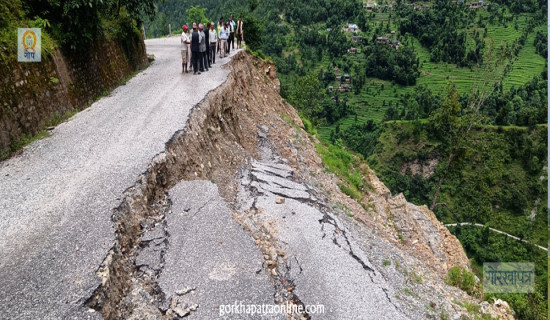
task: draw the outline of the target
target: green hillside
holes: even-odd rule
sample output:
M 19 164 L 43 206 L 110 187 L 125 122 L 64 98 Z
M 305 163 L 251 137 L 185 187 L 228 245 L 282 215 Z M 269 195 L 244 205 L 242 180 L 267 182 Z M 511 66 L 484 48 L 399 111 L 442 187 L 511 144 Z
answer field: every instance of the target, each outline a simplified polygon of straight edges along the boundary
M 536 32 L 547 30 L 545 21 L 539 21 L 536 27 L 529 31 L 529 21 L 537 19 L 534 13 L 523 13 L 513 17 L 512 13 L 506 12 L 512 20 L 501 24 L 496 22 L 486 24 L 486 35 L 484 39 L 487 47 L 492 45 L 495 50 L 512 46 L 517 43 L 524 33 L 527 35 L 525 43 L 517 55 L 512 54 L 506 62 L 508 66 L 502 84 L 505 91 L 513 86 L 517 88 L 524 85 L 547 69 L 547 60 L 535 51 L 534 40 Z M 397 24 L 390 18 L 390 13 L 375 13 L 371 23 L 371 29 L 390 24 L 390 29 L 395 30 L 397 39 L 405 38 L 414 50 L 420 62 L 420 76 L 417 80 L 416 86 L 426 86 L 435 94 L 443 92 L 449 82 L 453 82 L 460 93 L 467 94 L 480 80 L 480 68 L 474 67 L 464 67 L 440 61 L 436 62 L 431 61 L 429 49 L 421 45 L 416 37 L 409 38 L 404 35 L 400 35 Z M 390 101 L 397 103 L 401 97 L 411 91 L 414 86 L 404 86 L 368 76 L 365 81 L 368 85 L 362 88 L 359 93 L 350 93 L 343 96 L 350 101 L 350 106 L 358 116 L 359 122 L 373 120 L 377 122 L 382 121 Z M 321 125 L 319 132 L 323 138 L 328 138 L 331 132 L 338 124 L 342 129 L 349 126 L 355 121 L 355 115 L 351 115 L 329 125 Z M 349 61 L 351 70 L 364 59 L 358 55 L 345 55 L 340 63 L 344 64 Z M 468 43 L 473 42 L 471 38 L 476 29 L 481 33 L 484 29 L 479 27 L 479 23 L 471 23 L 464 29 L 469 36 Z M 472 20 L 476 21 L 480 19 L 490 20 L 490 13 L 481 9 Z M 375 32 L 359 32 L 366 38 L 372 37 Z M 327 69 L 331 66 L 327 63 L 318 67 Z M 331 86 L 338 86 L 339 82 L 333 82 Z M 396 12 L 391 13 L 394 17 Z M 505 72 L 504 67 L 501 74 Z
M 437 184 L 441 176 L 445 177 L 434 211 L 439 220 L 444 223 L 475 222 L 515 235 L 531 243 L 546 247 L 548 243 L 547 220 L 548 199 L 546 162 L 547 144 L 547 126 L 543 125 L 530 128 L 522 127 L 495 127 L 487 126 L 476 128 L 467 149 L 446 171 L 442 162 L 448 157 L 443 143 L 431 129 L 427 122 L 389 122 L 384 125 L 373 153 L 368 159 L 369 164 L 385 184 L 395 193 L 402 192 L 409 201 L 419 204 L 431 205 Z M 500 296 L 515 305 L 520 314 L 520 319 L 540 319 L 530 309 L 519 309 L 518 304 L 531 304 L 544 303 L 541 297 L 547 297 L 547 253 L 533 246 L 515 241 L 482 228 L 465 226 L 449 228 L 459 238 L 480 276 L 484 261 L 532 261 L 536 263 L 538 296 L 532 296 L 526 303 L 521 295 Z M 430 168 L 434 160 L 437 164 Z

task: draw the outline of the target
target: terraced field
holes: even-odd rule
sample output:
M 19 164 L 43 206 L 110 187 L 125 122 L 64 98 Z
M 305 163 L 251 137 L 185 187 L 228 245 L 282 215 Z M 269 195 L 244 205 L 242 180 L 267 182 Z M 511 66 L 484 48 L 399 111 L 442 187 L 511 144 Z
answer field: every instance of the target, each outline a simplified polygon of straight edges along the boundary
M 430 51 L 421 45 L 417 39 L 413 38 L 411 42 L 420 61 L 420 76 L 417 80 L 417 85 L 424 85 L 428 87 L 435 93 L 442 92 L 452 80 L 460 93 L 467 93 L 479 82 L 481 73 L 478 68 L 457 67 L 457 65 L 430 61 Z M 394 104 L 400 100 L 400 96 L 413 90 L 414 86 L 403 86 L 375 78 L 368 78 L 364 87 L 356 96 L 353 92 L 340 94 L 340 98 L 349 101 L 350 105 L 357 113 L 357 121 L 363 123 L 369 120 L 381 121 L 391 100 Z M 508 90 L 513 86 L 518 87 L 524 84 L 543 71 L 547 61 L 535 52 L 534 39 L 536 32 L 545 30 L 546 22 L 529 34 L 526 42 L 513 62 L 512 68 L 505 77 L 503 83 L 504 90 Z M 511 47 L 521 36 L 527 25 L 530 16 L 525 13 L 517 17 L 517 30 L 515 21 L 510 21 L 504 24 L 497 22 L 487 24 L 486 49 L 491 45 L 496 51 L 506 46 Z M 319 128 L 318 132 L 322 138 L 328 138 L 332 129 L 339 123 L 341 130 L 356 122 L 355 116 L 350 116 L 333 125 Z M 390 12 L 376 12 L 371 22 L 373 26 L 377 24 L 385 25 L 390 21 L 390 29 L 397 29 L 394 18 L 390 20 Z M 349 56 L 349 60 L 358 62 L 363 59 L 361 54 Z M 478 15 L 487 18 L 489 13 L 480 9 Z M 475 29 L 467 30 L 470 37 L 474 34 Z M 338 89 L 339 83 L 335 82 L 333 87 Z
M 542 72 L 547 62 L 543 57 L 536 53 L 534 43 L 535 36 L 537 31 L 543 31 L 546 25 L 536 28 L 534 32 L 530 33 L 525 44 L 521 50 L 516 60 L 513 64 L 512 69 L 506 76 L 504 79 L 503 86 L 505 90 L 509 90 L 513 86 L 517 87 L 522 85 L 529 81 L 536 75 Z

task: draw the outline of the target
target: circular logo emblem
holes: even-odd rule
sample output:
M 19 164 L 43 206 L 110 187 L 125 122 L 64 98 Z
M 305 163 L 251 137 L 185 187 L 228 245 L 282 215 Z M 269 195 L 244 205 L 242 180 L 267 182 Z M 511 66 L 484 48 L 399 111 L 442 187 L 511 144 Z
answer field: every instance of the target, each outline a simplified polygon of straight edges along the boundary
M 22 38 L 23 45 L 25 49 L 25 51 L 35 51 L 34 48 L 36 46 L 37 40 L 36 34 L 31 30 L 27 30 L 24 34 Z

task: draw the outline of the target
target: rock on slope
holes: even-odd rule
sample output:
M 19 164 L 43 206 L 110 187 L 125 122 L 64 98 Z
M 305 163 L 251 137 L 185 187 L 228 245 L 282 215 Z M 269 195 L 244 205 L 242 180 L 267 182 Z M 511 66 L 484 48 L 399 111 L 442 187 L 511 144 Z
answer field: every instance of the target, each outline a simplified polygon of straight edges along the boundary
M 289 314 L 285 318 L 340 319 L 425 319 L 448 314 L 454 320 L 467 313 L 461 302 L 479 303 L 461 291 L 444 284 L 443 278 L 449 268 L 457 264 L 468 268 L 468 261 L 459 243 L 426 207 L 418 207 L 407 202 L 402 195 L 392 196 L 371 170 L 365 167 L 367 188 L 362 205 L 342 193 L 338 187 L 339 179 L 325 170 L 315 148 L 316 139 L 305 132 L 296 111 L 278 95 L 279 85 L 273 66 L 242 52 L 233 57 L 229 79 L 194 108 L 184 130 L 176 133 L 166 146 L 166 151 L 155 158 L 136 184 L 125 193 L 123 202 L 114 214 L 117 242 L 98 271 L 103 283 L 87 303 L 108 319 L 178 318 L 215 319 L 220 304 L 230 304 L 240 297 L 246 304 L 275 303 L 294 306 L 323 305 L 325 313 Z

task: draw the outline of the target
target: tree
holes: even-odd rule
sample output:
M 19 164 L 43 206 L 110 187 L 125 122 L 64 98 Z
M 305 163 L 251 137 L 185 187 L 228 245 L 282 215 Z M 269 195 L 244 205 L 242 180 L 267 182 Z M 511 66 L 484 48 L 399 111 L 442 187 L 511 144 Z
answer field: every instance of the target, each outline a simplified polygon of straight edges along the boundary
M 51 29 L 55 37 L 60 40 L 61 44 L 66 48 L 85 51 L 93 42 L 104 34 L 103 25 L 103 20 L 108 20 L 112 19 L 117 28 L 122 30 L 118 36 L 125 40 L 123 35 L 128 35 L 128 31 L 136 29 L 141 24 L 143 16 L 151 16 L 155 13 L 154 0 L 68 0 L 64 1 L 54 0 L 28 0 L 24 2 L 23 7 L 29 17 L 38 17 L 51 23 Z
M 187 16 L 187 20 L 190 24 L 195 23 L 201 23 L 205 24 L 210 22 L 210 21 L 205 15 L 205 8 L 202 8 L 198 6 L 189 7 L 186 11 Z
M 264 40 L 263 42 L 262 36 L 264 33 L 264 24 L 255 15 L 250 12 L 243 11 L 239 15 L 243 21 L 243 29 L 244 41 L 247 47 L 248 48 L 254 51 L 261 49 L 263 46 Z M 269 40 L 264 43 L 270 42 Z M 281 51 L 282 49 L 282 43 L 281 46 Z
M 535 38 L 534 43 L 535 49 L 536 47 L 536 52 L 545 58 L 547 57 L 548 51 L 548 39 L 547 34 L 541 33 L 543 32 L 538 31 Z
M 435 129 L 444 143 L 444 147 L 448 154 L 443 171 L 440 175 L 439 181 L 435 191 L 430 209 L 433 211 L 437 204 L 437 199 L 447 172 L 451 164 L 455 157 L 463 154 L 465 150 L 470 148 L 471 136 L 471 131 L 474 126 L 479 120 L 479 112 L 481 107 L 496 88 L 495 84 L 502 80 L 504 74 L 502 70 L 504 55 L 499 56 L 495 59 L 492 58 L 492 47 L 490 47 L 484 60 L 485 61 L 480 71 L 480 78 L 473 84 L 466 110 L 462 110 L 459 101 L 459 96 L 454 85 L 449 85 L 447 96 L 441 108 L 434 111 L 429 121 L 431 126 Z
M 307 118 L 314 119 L 322 112 L 321 102 L 325 99 L 325 92 L 321 88 L 318 77 L 314 74 L 310 74 L 302 77 L 299 77 L 296 82 L 296 86 L 291 100 L 293 105 L 300 111 L 304 113 Z
M 328 36 L 328 49 L 329 53 L 336 57 L 343 55 L 347 51 L 348 47 L 348 41 L 344 33 L 340 29 L 335 27 L 331 31 Z
M 441 139 L 447 147 L 455 145 L 458 141 L 463 124 L 464 125 L 461 117 L 461 107 L 459 99 L 459 94 L 454 84 L 450 83 L 447 88 L 447 94 L 440 108 L 437 109 L 430 115 L 429 122 L 434 132 L 438 133 Z
M 118 8 L 117 12 L 120 13 L 121 8 L 125 7 L 129 15 L 134 19 L 138 21 L 142 22 L 141 17 L 147 17 L 152 18 L 155 14 L 155 5 L 153 0 L 118 0 L 117 3 Z

